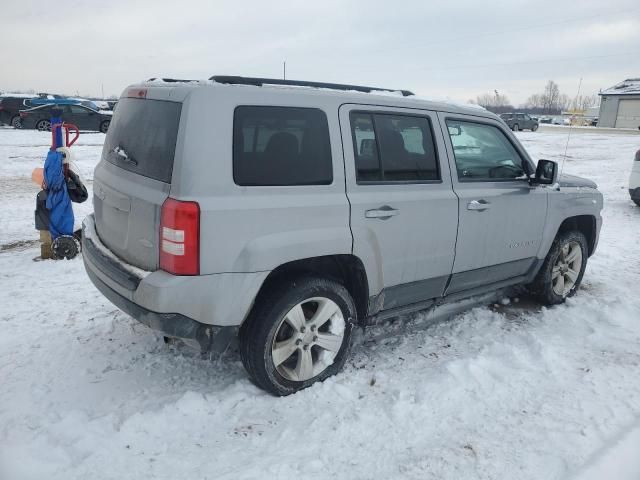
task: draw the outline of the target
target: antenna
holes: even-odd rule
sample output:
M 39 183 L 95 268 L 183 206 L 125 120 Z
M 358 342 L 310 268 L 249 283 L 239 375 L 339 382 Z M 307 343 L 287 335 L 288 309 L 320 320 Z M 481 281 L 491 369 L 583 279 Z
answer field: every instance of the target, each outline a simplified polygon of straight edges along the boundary
M 564 166 L 567 156 L 568 147 L 573 127 L 573 123 L 570 123 L 570 127 L 568 132 L 567 141 L 565 146 L 565 150 L 560 172 L 561 175 L 563 172 Z M 581 76 L 579 83 L 578 88 L 574 102 L 577 106 L 577 101 L 580 93 L 582 81 L 582 77 Z

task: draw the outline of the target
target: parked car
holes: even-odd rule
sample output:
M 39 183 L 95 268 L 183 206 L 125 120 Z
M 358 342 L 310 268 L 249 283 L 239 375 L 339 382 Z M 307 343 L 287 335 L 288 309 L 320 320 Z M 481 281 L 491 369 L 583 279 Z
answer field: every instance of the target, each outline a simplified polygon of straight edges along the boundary
M 552 120 L 552 118 L 544 116 L 539 118 L 539 123 L 542 124 L 551 124 Z
M 635 160 L 632 169 L 629 182 L 629 192 L 632 200 L 640 207 L 640 150 L 638 150 L 635 155 Z
M 538 120 L 533 118 L 529 115 L 524 113 L 505 113 L 500 115 L 500 117 L 513 131 L 526 130 L 536 131 L 538 128 Z
M 19 128 L 21 127 L 20 114 L 19 115 L 20 110 L 25 108 L 25 101 L 31 98 L 30 96 L 18 95 L 9 95 L 0 96 L 0 124 L 4 124 Z
M 58 108 L 62 110 L 62 118 L 64 122 L 75 124 L 80 130 L 91 131 L 95 131 L 106 133 L 109 127 L 113 112 L 99 111 L 77 104 L 64 104 L 62 105 L 44 105 L 20 111 L 22 128 L 29 129 L 36 129 L 40 131 L 51 131 L 51 124 L 52 108 Z
M 383 95 L 371 87 L 235 77 L 212 77 L 210 82 L 147 82 L 127 88 L 120 99 L 94 175 L 94 212 L 83 222 L 83 259 L 90 280 L 110 301 L 136 319 L 168 336 L 196 340 L 204 352 L 218 350 L 237 334 L 242 362 L 256 384 L 277 395 L 287 395 L 339 372 L 348 356 L 353 327 L 428 308 L 440 313 L 476 295 L 493 295 L 511 286 L 525 285 L 546 305 L 558 304 L 575 293 L 597 244 L 601 222 L 602 196 L 593 182 L 576 177 L 558 177 L 557 163 L 541 159 L 536 166 L 515 136 L 498 116 L 481 109 L 419 100 L 404 90 L 404 96 Z

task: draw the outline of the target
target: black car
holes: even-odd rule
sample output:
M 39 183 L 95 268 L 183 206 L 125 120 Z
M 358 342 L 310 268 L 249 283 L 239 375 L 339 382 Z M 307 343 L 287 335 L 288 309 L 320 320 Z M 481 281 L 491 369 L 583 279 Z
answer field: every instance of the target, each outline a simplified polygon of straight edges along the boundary
M 500 115 L 500 118 L 506 123 L 508 127 L 514 131 L 516 131 L 528 129 L 532 131 L 537 131 L 539 122 L 538 120 L 525 113 L 505 113 Z
M 20 128 L 21 124 L 19 111 L 28 107 L 25 106 L 25 101 L 31 100 L 29 97 L 19 96 L 0 96 L 0 124 L 10 125 L 16 128 Z
M 64 122 L 76 125 L 80 130 L 89 131 L 107 132 L 112 116 L 112 112 L 98 111 L 79 104 L 73 104 L 71 105 L 44 105 L 25 110 L 20 111 L 22 128 L 27 129 L 36 129 L 40 131 L 50 131 L 51 125 L 52 109 L 57 108 L 62 110 L 62 119 Z

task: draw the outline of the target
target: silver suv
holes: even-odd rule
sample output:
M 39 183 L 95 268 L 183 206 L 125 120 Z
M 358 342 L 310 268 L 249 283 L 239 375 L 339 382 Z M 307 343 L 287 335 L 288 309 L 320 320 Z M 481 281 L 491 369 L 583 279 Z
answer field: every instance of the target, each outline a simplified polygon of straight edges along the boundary
M 601 224 L 602 197 L 593 182 L 575 177 L 558 177 L 556 163 L 541 159 L 536 166 L 503 121 L 483 109 L 419 100 L 407 91 L 392 92 L 367 87 L 235 77 L 213 77 L 208 81 L 155 80 L 127 88 L 118 103 L 94 177 L 94 213 L 83 222 L 84 265 L 91 280 L 110 301 L 139 321 L 169 337 L 196 340 L 204 352 L 221 348 L 237 335 L 243 364 L 257 385 L 277 395 L 290 394 L 338 372 L 348 356 L 353 327 L 427 308 L 438 310 L 460 300 L 524 284 L 545 304 L 558 304 L 573 294 L 580 285 L 588 257 L 594 253 Z

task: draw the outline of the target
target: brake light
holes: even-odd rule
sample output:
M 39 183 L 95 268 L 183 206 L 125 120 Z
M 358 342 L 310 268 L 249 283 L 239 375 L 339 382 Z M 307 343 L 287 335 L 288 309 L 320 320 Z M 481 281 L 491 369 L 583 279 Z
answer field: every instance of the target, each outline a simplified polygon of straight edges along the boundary
M 147 94 L 147 89 L 145 88 L 132 88 L 127 91 L 127 97 L 132 98 L 139 98 L 143 99 L 146 98 Z
M 175 275 L 199 275 L 199 233 L 200 209 L 197 202 L 181 201 L 168 197 L 162 205 L 160 228 L 160 268 Z

